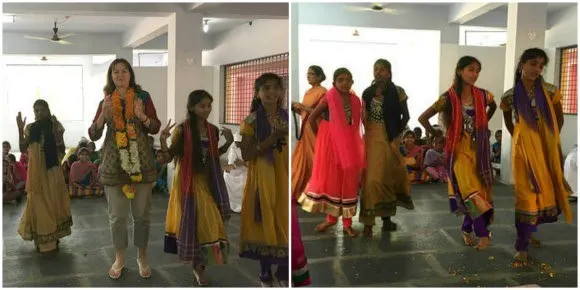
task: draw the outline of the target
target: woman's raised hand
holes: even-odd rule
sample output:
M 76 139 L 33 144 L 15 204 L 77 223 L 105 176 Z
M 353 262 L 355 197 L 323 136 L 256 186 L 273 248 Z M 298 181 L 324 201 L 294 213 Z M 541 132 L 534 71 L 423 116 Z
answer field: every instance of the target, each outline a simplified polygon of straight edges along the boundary
M 25 116 L 23 121 L 21 112 L 18 112 L 17 118 L 16 119 L 18 128 L 21 130 L 24 130 L 26 123 L 26 118 Z
M 165 127 L 161 132 L 160 137 L 163 140 L 165 140 L 171 136 L 171 131 L 174 127 L 177 124 L 175 123 L 171 124 L 172 121 L 173 120 L 169 119 L 168 123 Z

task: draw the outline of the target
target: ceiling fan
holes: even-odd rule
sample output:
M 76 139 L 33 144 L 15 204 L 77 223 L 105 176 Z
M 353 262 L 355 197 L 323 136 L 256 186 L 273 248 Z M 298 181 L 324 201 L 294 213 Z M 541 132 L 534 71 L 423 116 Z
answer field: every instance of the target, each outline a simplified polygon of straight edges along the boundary
M 65 39 L 69 38 L 75 34 L 71 34 L 71 33 L 59 36 L 58 33 L 59 30 L 57 26 L 57 22 L 55 19 L 54 23 L 54 27 L 52 29 L 53 33 L 52 37 L 48 38 L 39 37 L 27 35 L 23 37 L 27 39 L 41 40 L 45 40 L 65 45 L 68 45 L 73 44 Z M 70 17 L 66 15 L 65 20 L 69 18 Z
M 398 9 L 390 8 L 386 8 L 384 4 L 380 3 L 372 3 L 371 5 L 367 7 L 357 6 L 351 5 L 353 6 L 347 6 L 347 9 L 354 12 L 365 12 L 370 11 L 368 12 L 383 13 L 393 15 L 399 15 L 405 13 L 405 11 L 402 11 Z

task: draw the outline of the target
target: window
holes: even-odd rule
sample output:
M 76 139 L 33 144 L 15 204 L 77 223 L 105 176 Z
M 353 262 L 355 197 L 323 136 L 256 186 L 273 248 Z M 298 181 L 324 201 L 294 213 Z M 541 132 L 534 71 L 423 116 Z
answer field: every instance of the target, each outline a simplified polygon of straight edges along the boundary
M 13 112 L 17 112 L 21 111 L 23 115 L 28 117 L 27 123 L 34 122 L 34 115 L 32 105 L 38 99 L 43 99 L 48 102 L 52 113 L 58 117 L 60 121 L 84 121 L 83 108 L 83 67 L 80 65 L 7 65 L 5 77 L 7 86 L 5 91 L 6 95 L 5 105 L 10 113 L 15 116 Z M 11 124 L 16 122 L 10 118 Z
M 249 113 L 252 100 L 254 96 L 254 82 L 261 74 L 269 72 L 274 73 L 282 77 L 284 83 L 283 106 L 287 107 L 289 77 L 288 76 L 288 61 L 289 53 L 277 55 L 242 62 L 233 64 L 225 65 L 225 90 L 224 123 L 227 124 L 239 125 Z
M 164 50 L 133 50 L 133 67 L 168 67 L 168 52 Z
M 11 142 L 13 149 L 18 142 L 18 133 L 16 125 L 16 114 L 21 111 L 23 118 L 27 117 L 27 124 L 34 122 L 33 103 L 38 99 L 43 99 L 48 102 L 52 114 L 56 116 L 65 128 L 64 141 L 67 146 L 77 143 L 81 136 L 86 136 L 85 117 L 85 99 L 83 85 L 83 65 L 45 65 L 23 64 L 7 64 L 4 68 L 3 78 L 5 83 L 4 96 L 0 102 L 0 111 L 3 115 L 1 119 L 4 126 L 3 139 Z M 91 101 L 90 106 L 94 106 L 97 104 Z M 91 107 L 90 119 L 94 112 Z M 104 75 L 101 80 L 104 81 Z
M 578 47 L 576 46 L 561 48 L 560 71 L 560 88 L 562 96 L 562 105 L 564 114 L 577 114 L 577 101 L 578 103 L 577 94 L 577 66 L 578 60 L 577 53 Z
M 468 46 L 493 46 L 491 47 L 505 46 L 507 42 L 507 31 L 502 28 L 482 27 L 462 26 L 460 28 L 460 44 Z
M 560 71 L 559 79 L 560 81 L 560 88 L 562 95 L 562 105 L 564 114 L 577 114 L 577 46 L 561 48 Z

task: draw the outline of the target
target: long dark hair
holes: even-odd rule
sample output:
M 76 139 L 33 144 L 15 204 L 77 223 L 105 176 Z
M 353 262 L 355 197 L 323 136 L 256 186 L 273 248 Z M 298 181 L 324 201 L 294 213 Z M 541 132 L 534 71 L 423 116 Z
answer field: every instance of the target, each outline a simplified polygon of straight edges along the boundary
M 320 66 L 316 65 L 311 65 L 309 68 L 310 71 L 311 69 L 318 78 L 319 78 L 320 82 L 321 83 L 326 80 L 326 78 L 325 74 L 323 70 Z
M 200 132 L 198 126 L 198 119 L 193 110 L 194 107 L 205 98 L 209 98 L 213 103 L 213 98 L 207 91 L 203 90 L 195 90 L 189 94 L 188 98 L 187 107 L 187 120 L 184 122 L 188 122 L 190 127 L 191 133 L 193 153 L 192 163 L 192 167 L 195 172 L 199 172 L 203 170 L 204 166 L 202 160 L 202 149 Z M 174 146 L 176 159 L 179 159 L 183 157 L 184 153 L 184 140 L 182 139 L 176 142 L 176 144 L 171 144 Z M 183 138 L 183 133 L 180 138 Z
M 33 143 L 41 142 L 43 139 L 43 147 L 45 154 L 46 169 L 49 169 L 59 164 L 57 147 L 56 140 L 53 129 L 53 125 L 52 116 L 48 103 L 43 99 L 39 99 L 34 102 L 33 107 L 42 106 L 48 111 L 48 115 L 44 118 L 36 121 L 30 125 L 30 142 Z
M 124 64 L 127 69 L 129 70 L 130 74 L 129 87 L 133 88 L 136 92 L 141 90 L 141 86 L 136 83 L 135 78 L 135 74 L 133 68 L 127 60 L 123 58 L 116 58 L 110 65 L 107 74 L 107 80 L 105 85 L 104 90 L 105 95 L 109 95 L 113 93 L 116 88 L 115 84 L 114 84 L 112 76 L 113 70 L 116 65 L 120 63 Z
M 458 96 L 460 96 L 463 88 L 464 82 L 461 76 L 461 71 L 466 67 L 474 63 L 478 64 L 480 71 L 482 68 L 481 62 L 476 58 L 472 56 L 462 56 L 458 61 L 456 66 L 454 75 L 453 86 Z M 442 120 L 445 128 L 449 128 L 452 113 L 451 102 L 448 97 L 446 104 L 446 109 L 444 112 Z
M 283 81 L 280 76 L 274 73 L 265 73 L 255 80 L 254 87 L 254 96 L 251 105 L 250 114 L 258 110 L 262 104 L 261 100 L 258 96 L 259 90 L 265 85 L 267 81 L 274 80 L 279 86 L 283 91 L 284 89 Z M 282 102 L 283 96 L 278 101 L 278 107 L 282 107 Z
M 516 67 L 514 78 L 514 88 L 518 82 L 521 78 L 522 71 L 521 66 L 526 62 L 533 59 L 538 58 L 543 58 L 545 61 L 544 65 L 547 65 L 549 61 L 549 58 L 545 52 L 545 51 L 539 48 L 529 48 L 524 51 L 520 57 L 519 61 Z M 542 75 L 538 76 L 543 79 Z

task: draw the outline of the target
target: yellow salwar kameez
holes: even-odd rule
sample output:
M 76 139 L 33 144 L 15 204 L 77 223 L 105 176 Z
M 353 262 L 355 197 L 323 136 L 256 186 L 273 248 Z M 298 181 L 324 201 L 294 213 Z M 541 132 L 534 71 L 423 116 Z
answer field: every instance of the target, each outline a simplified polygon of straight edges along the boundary
M 288 261 L 289 211 L 288 172 L 289 162 L 288 147 L 285 143 L 280 152 L 277 148 L 273 150 L 273 160 L 269 160 L 265 153 L 249 161 L 246 184 L 244 189 L 242 203 L 240 249 L 240 257 L 260 261 L 263 270 L 273 264 L 277 264 L 280 272 L 282 266 L 286 271 L 284 279 L 288 280 Z M 257 139 L 257 115 L 255 111 L 247 117 L 240 125 L 240 135 Z
M 180 260 L 190 264 L 194 267 L 226 264 L 228 262 L 229 244 L 222 216 L 217 204 L 212 195 L 211 187 L 210 166 L 206 165 L 203 172 L 196 172 L 191 183 L 192 190 L 182 190 L 181 169 L 180 162 L 175 162 L 176 166 L 171 188 L 166 217 L 165 236 L 165 251 L 179 255 Z M 172 137 L 172 144 L 181 139 L 183 127 L 178 125 Z M 201 138 L 202 147 L 208 148 L 208 138 Z M 193 202 L 183 201 L 188 198 L 192 198 Z M 191 218 L 183 219 L 184 214 Z M 186 195 L 187 192 L 194 192 L 190 195 Z M 193 204 L 193 209 L 189 207 Z
M 521 117 L 516 117 L 512 139 L 512 168 L 515 184 L 515 220 L 518 237 L 515 245 L 516 251 L 527 251 L 532 232 L 537 230 L 536 226 L 542 223 L 555 222 L 559 214 L 563 212 L 567 222 L 571 222 L 572 217 L 568 199 L 571 191 L 564 180 L 560 150 L 560 134 L 554 109 L 554 105 L 560 104 L 561 95 L 556 86 L 542 81 L 542 91 L 546 97 L 548 113 L 553 121 L 553 130 L 550 129 L 539 107 L 533 107 L 537 124 L 536 130 Z M 500 107 L 503 111 L 510 110 L 515 111 L 514 92 L 513 88 L 504 93 Z M 529 102 L 537 98 L 534 87 L 528 93 Z M 534 86 L 539 85 L 538 81 Z
M 491 162 L 486 160 L 478 160 L 478 143 L 476 139 L 476 113 L 477 99 L 474 94 L 480 94 L 481 102 L 485 102 L 485 106 L 481 105 L 482 110 L 494 104 L 494 96 L 488 90 L 473 87 L 473 103 L 469 105 L 461 104 L 461 100 L 457 101 L 462 106 L 459 110 L 461 120 L 456 116 L 451 116 L 449 127 L 457 125 L 453 122 L 463 122 L 459 126 L 460 131 L 459 139 L 450 157 L 449 171 L 448 190 L 451 211 L 457 214 L 464 214 L 462 229 L 464 240 L 475 231 L 477 237 L 489 237 L 490 233 L 488 227 L 493 221 L 493 200 L 491 192 L 491 184 L 486 184 L 480 171 L 480 162 Z M 435 112 L 446 113 L 451 105 L 450 93 L 446 91 L 431 107 Z M 489 151 L 489 140 L 481 140 L 481 150 Z M 483 111 L 482 116 L 487 117 Z M 483 130 L 488 128 L 480 128 Z
M 70 200 L 61 167 L 57 165 L 48 169 L 46 167 L 45 153 L 43 148 L 43 141 L 39 142 L 29 143 L 27 152 L 29 160 L 28 167 L 28 177 L 26 183 L 27 198 L 25 207 L 20 220 L 18 228 L 19 235 L 25 240 L 33 240 L 35 245 L 40 252 L 44 252 L 56 250 L 58 246 L 58 240 L 71 234 L 71 228 L 73 224 L 70 207 Z M 25 138 L 30 139 L 30 125 L 25 128 Z M 64 131 L 59 122 L 58 126 Z

